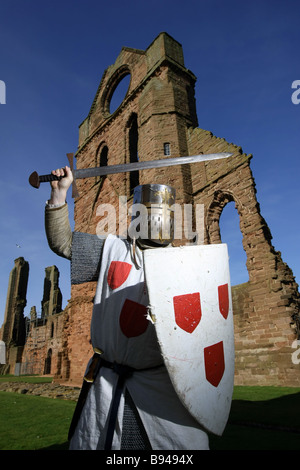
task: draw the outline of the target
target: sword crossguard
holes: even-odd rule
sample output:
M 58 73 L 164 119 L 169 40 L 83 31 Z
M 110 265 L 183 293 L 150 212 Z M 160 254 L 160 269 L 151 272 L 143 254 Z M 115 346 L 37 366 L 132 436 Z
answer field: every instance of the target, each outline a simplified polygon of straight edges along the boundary
M 77 189 L 75 177 L 73 169 L 74 165 L 73 164 L 73 160 L 74 154 L 72 153 L 67 153 L 67 156 L 69 163 L 70 168 L 73 174 L 72 192 L 72 197 L 75 198 L 79 197 L 79 194 Z

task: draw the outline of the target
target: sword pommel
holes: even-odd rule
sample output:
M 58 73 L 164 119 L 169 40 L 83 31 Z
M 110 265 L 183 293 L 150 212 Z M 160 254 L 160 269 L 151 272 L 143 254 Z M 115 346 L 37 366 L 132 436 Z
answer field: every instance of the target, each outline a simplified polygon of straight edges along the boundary
M 31 186 L 38 189 L 40 185 L 40 182 L 38 173 L 35 170 L 29 177 L 29 182 Z

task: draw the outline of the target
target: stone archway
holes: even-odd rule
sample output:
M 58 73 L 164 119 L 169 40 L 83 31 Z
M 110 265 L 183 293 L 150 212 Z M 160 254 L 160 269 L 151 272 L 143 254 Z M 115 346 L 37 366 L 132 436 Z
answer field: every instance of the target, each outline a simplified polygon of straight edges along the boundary
M 208 243 L 211 244 L 221 243 L 221 239 L 219 222 L 221 214 L 225 206 L 230 202 L 235 201 L 233 194 L 229 191 L 216 190 L 218 191 L 215 191 L 211 202 L 207 210 L 206 224 L 208 237 Z
M 228 197 L 228 200 L 222 203 L 221 211 L 218 222 L 218 226 L 220 235 L 220 242 L 227 244 L 230 266 L 230 271 L 231 285 L 233 286 L 239 284 L 249 282 L 249 273 L 247 267 L 247 254 L 243 245 L 248 246 L 244 241 L 243 234 L 240 227 L 241 225 L 241 216 L 237 209 L 237 204 L 234 198 Z
M 222 243 L 222 239 L 220 227 L 220 219 L 224 209 L 229 203 L 233 203 L 238 216 L 239 222 L 239 227 L 241 232 L 243 249 L 244 249 L 247 261 L 251 255 L 249 251 L 250 244 L 248 242 L 247 233 L 243 232 L 243 227 L 247 225 L 245 222 L 245 217 L 247 217 L 244 212 L 244 210 L 241 203 L 237 197 L 232 191 L 226 190 L 218 190 L 215 191 L 212 199 L 207 211 L 206 221 L 207 239 L 209 244 Z M 248 262 L 246 262 L 248 277 L 249 279 Z
M 221 243 L 220 223 L 220 217 L 225 206 L 230 202 L 234 202 L 239 216 L 240 228 L 243 239 L 242 243 L 247 257 L 248 282 L 232 287 L 232 295 L 235 331 L 236 357 L 236 384 L 266 383 L 278 385 L 284 382 L 297 385 L 298 381 L 294 364 L 291 363 L 291 347 L 295 333 L 294 331 L 299 309 L 299 292 L 291 271 L 286 264 L 282 261 L 280 252 L 276 251 L 271 242 L 272 238 L 268 225 L 260 213 L 260 209 L 255 194 L 255 185 L 253 177 L 236 179 L 233 172 L 221 179 L 212 188 L 206 187 L 206 212 L 205 223 L 207 243 Z M 246 164 L 244 174 L 251 176 Z

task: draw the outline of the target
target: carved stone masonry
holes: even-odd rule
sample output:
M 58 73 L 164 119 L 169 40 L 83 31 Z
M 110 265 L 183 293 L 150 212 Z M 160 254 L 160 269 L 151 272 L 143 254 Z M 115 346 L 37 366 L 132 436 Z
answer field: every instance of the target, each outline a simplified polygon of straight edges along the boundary
M 299 367 L 291 362 L 292 345 L 297 333 L 295 327 L 299 318 L 299 292 L 292 271 L 281 259 L 281 255 L 271 244 L 272 236 L 266 222 L 262 217 L 256 195 L 255 183 L 250 166 L 252 155 L 245 155 L 241 148 L 198 127 L 194 94 L 196 78 L 192 72 L 185 67 L 182 48 L 180 44 L 166 33 L 161 33 L 145 51 L 123 47 L 114 64 L 108 67 L 104 73 L 87 117 L 80 126 L 76 168 L 86 168 L 100 165 L 126 163 L 137 160 L 148 160 L 203 153 L 232 152 L 233 156 L 229 159 L 176 167 L 143 171 L 134 175 L 122 174 L 78 181 L 79 198 L 75 201 L 75 230 L 95 234 L 99 218 L 97 211 L 98 204 L 114 204 L 118 220 L 119 196 L 126 196 L 129 206 L 132 200 L 132 190 L 135 185 L 152 182 L 167 184 L 176 187 L 176 199 L 178 203 L 203 204 L 205 221 L 204 234 L 204 243 L 217 243 L 221 241 L 219 223 L 221 213 L 227 203 L 233 200 L 239 217 L 250 282 L 232 288 L 234 309 L 236 362 L 236 384 L 300 385 Z M 67 378 L 71 381 L 80 383 L 86 363 L 91 354 L 89 327 L 96 282 L 72 285 L 72 297 L 67 309 L 67 319 L 64 337 Z M 111 99 L 120 82 L 128 74 L 130 78 L 129 87 L 123 101 L 114 112 L 110 112 Z
M 132 201 L 132 190 L 137 184 L 152 183 L 168 184 L 176 187 L 176 203 L 204 206 L 204 227 L 203 240 L 205 244 L 221 243 L 219 220 L 225 205 L 234 200 L 243 239 L 243 246 L 247 256 L 248 282 L 232 288 L 235 335 L 235 383 L 242 385 L 273 385 L 300 386 L 299 364 L 292 361 L 293 345 L 299 337 L 300 294 L 292 272 L 273 246 L 270 229 L 261 214 L 250 164 L 252 156 L 243 153 L 242 148 L 214 135 L 209 131 L 198 127 L 195 98 L 196 76 L 185 67 L 181 44 L 165 33 L 161 33 L 145 51 L 123 47 L 114 64 L 105 70 L 89 112 L 79 129 L 79 144 L 76 156 L 78 169 L 106 165 L 123 164 L 139 160 L 150 160 L 188 155 L 224 152 L 234 153 L 229 159 L 160 169 L 150 169 L 137 173 L 119 174 L 76 181 L 80 196 L 75 201 L 75 231 L 95 234 L 101 217 L 97 211 L 99 204 L 114 204 L 118 222 L 120 196 L 125 197 L 129 208 Z M 48 289 L 56 274 L 46 273 L 44 297 L 42 303 L 42 317 L 49 320 L 43 332 L 45 339 L 38 353 L 33 330 L 26 344 L 26 358 L 39 357 L 39 364 L 45 364 L 45 371 L 55 374 L 56 381 L 80 385 L 88 361 L 92 354 L 90 339 L 90 325 L 96 281 L 72 284 L 71 299 L 63 312 L 50 315 L 60 303 L 60 291 Z M 116 111 L 111 111 L 111 99 L 125 76 L 130 77 L 127 93 Z M 7 338 L 14 338 L 13 330 L 24 307 L 25 297 L 19 297 L 14 318 L 5 325 L 3 331 Z M 17 276 L 21 269 L 21 260 L 11 276 Z M 188 241 L 184 238 L 176 243 L 183 244 Z M 11 302 L 16 294 L 11 290 Z M 22 333 L 14 339 L 18 342 Z

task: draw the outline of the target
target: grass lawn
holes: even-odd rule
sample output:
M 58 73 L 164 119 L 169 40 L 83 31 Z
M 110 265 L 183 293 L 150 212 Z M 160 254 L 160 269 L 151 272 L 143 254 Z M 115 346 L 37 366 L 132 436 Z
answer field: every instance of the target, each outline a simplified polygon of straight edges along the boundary
M 22 375 L 23 376 L 6 375 L 0 376 L 0 383 L 9 382 L 16 382 L 37 383 L 52 383 L 52 377 L 50 376 L 30 376 Z
M 228 424 L 222 437 L 210 436 L 210 449 L 215 450 L 300 450 L 300 388 L 274 387 L 235 387 L 232 405 Z M 69 426 L 75 406 L 75 402 L 6 392 L 0 392 L 0 450 L 63 450 L 68 448 L 67 437 Z M 27 376 L 17 380 L 29 381 Z M 31 378 L 32 382 L 42 378 Z
M 264 387 L 254 386 L 250 387 L 236 386 L 234 390 L 232 405 L 228 423 L 222 437 L 210 436 L 210 445 L 211 449 L 222 450 L 300 450 L 300 388 L 280 387 Z
M 67 438 L 68 430 L 76 403 L 72 401 L 61 400 L 29 395 L 23 395 L 16 393 L 0 392 L 0 450 L 32 450 L 48 448 L 59 449 L 68 449 Z

